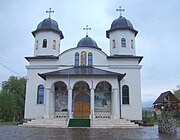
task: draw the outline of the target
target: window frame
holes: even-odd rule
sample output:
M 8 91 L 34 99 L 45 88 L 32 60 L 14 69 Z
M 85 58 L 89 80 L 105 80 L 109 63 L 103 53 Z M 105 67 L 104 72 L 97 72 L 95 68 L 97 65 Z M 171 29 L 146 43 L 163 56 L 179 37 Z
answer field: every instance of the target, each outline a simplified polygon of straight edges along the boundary
M 121 38 L 121 47 L 124 47 L 122 48 L 126 47 L 126 39 L 125 38 Z
M 41 84 L 42 85 L 38 85 L 37 92 L 37 104 L 44 104 L 44 86 Z M 42 91 L 41 92 L 41 90 L 42 90 Z
M 56 40 L 53 40 L 53 44 L 52 48 L 56 50 Z
M 129 86 L 127 85 L 123 85 L 122 88 L 122 104 L 127 105 L 131 104 L 130 103 L 129 94 Z
M 92 52 L 89 52 L 88 55 L 88 66 L 92 66 L 93 64 L 93 56 Z
M 75 54 L 75 66 L 79 66 L 79 53 L 77 51 Z
M 47 48 L 47 39 L 43 39 L 42 49 L 43 48 Z
M 38 45 L 39 41 L 37 40 L 36 39 L 35 50 L 38 50 Z
M 131 41 L 131 48 L 134 49 L 134 42 L 132 38 Z
M 86 66 L 87 64 L 87 52 L 86 51 L 82 51 L 81 54 L 81 66 Z
M 116 42 L 114 38 L 112 41 L 112 47 L 113 49 L 116 48 Z

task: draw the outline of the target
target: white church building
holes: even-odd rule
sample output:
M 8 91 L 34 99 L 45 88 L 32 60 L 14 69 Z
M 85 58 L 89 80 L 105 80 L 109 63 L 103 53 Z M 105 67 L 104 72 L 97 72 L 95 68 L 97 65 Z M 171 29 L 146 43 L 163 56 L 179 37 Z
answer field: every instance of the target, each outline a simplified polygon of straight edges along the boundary
M 114 20 L 106 32 L 106 36 L 109 41 L 108 47 L 109 45 L 110 54 L 106 54 L 88 34 L 79 41 L 76 46 L 63 52 L 60 51 L 63 46 L 60 45 L 62 39 L 64 39 L 63 33 L 59 28 L 58 23 L 50 17 L 45 19 L 39 23 L 36 29 L 32 33 L 34 37 L 34 55 L 30 57 L 25 57 L 30 64 L 26 66 L 27 70 L 27 79 L 25 105 L 25 119 L 58 119 L 62 118 L 71 119 L 83 119 L 88 118 L 94 120 L 99 119 L 99 120 L 103 119 L 118 120 L 122 119 L 133 120 L 142 120 L 141 95 L 141 88 L 140 71 L 142 67 L 140 63 L 143 57 L 136 55 L 136 51 L 135 38 L 138 32 L 133 26 L 131 22 L 121 15 L 116 19 Z M 88 26 L 86 26 L 85 30 L 89 30 Z

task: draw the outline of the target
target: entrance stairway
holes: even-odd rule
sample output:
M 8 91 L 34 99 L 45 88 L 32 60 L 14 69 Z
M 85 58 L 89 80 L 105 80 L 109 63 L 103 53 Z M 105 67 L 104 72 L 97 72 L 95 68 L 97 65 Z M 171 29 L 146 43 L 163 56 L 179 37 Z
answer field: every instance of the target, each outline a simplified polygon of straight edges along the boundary
M 23 126 L 28 127 L 40 127 L 55 128 L 67 128 L 67 123 L 65 118 L 60 118 L 56 119 L 39 119 L 28 121 L 25 123 L 23 123 Z
M 83 127 L 100 128 L 143 128 L 137 124 L 134 123 L 128 120 L 124 119 L 111 119 L 99 118 L 93 119 L 93 121 L 89 119 L 70 119 L 68 123 L 67 122 L 65 118 L 57 118 L 53 119 L 39 119 L 28 121 L 21 126 L 30 127 L 40 127 L 55 128 L 59 128 L 76 127 Z
M 91 124 L 91 128 L 140 128 L 142 127 L 137 124 L 135 124 L 135 123 L 125 119 L 94 119 Z

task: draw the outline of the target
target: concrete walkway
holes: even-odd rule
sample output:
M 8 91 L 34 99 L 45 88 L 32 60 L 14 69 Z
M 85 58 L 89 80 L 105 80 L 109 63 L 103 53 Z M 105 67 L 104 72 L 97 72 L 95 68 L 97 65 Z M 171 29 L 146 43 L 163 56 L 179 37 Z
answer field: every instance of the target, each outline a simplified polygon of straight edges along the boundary
M 90 129 L 82 128 L 40 128 L 22 127 L 15 125 L 0 125 L 0 140 L 176 140 L 180 139 L 180 128 L 177 129 L 178 131 L 176 135 L 171 135 L 171 136 L 159 134 L 157 128 L 158 127 L 145 127 L 141 129 L 121 129 L 117 128 L 113 129 L 104 129 L 88 128 Z

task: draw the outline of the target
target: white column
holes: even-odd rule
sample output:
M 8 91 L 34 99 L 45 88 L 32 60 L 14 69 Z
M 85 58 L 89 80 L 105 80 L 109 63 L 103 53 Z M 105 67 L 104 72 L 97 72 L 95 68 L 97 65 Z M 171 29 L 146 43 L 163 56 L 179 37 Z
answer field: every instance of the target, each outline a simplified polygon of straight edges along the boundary
M 45 99 L 45 116 L 43 117 L 48 118 L 50 118 L 50 88 L 46 88 L 45 96 L 46 94 Z
M 112 96 L 112 102 L 111 100 L 112 104 L 112 118 L 117 119 L 120 117 L 119 114 L 119 102 L 118 89 L 113 89 Z
M 91 88 L 90 98 L 91 98 L 90 103 L 91 107 L 90 105 L 90 114 L 93 115 L 92 117 L 94 118 L 94 88 Z
M 55 110 L 55 104 L 54 100 L 55 96 L 54 98 L 55 94 L 55 93 L 50 90 L 49 99 L 49 112 L 50 118 L 54 118 Z
M 68 108 L 69 118 L 72 118 L 72 89 L 70 87 L 68 90 Z

